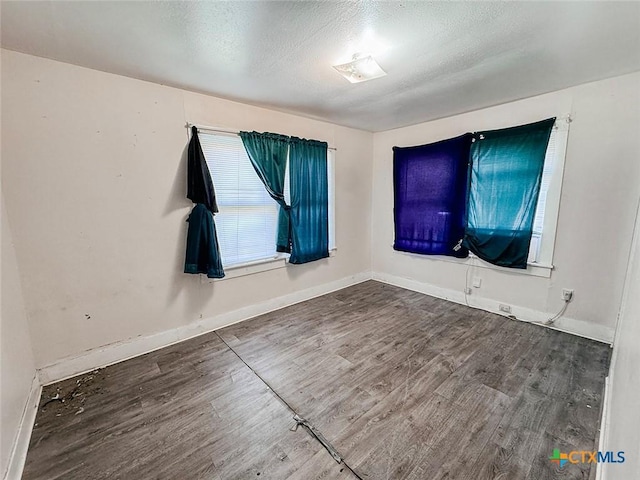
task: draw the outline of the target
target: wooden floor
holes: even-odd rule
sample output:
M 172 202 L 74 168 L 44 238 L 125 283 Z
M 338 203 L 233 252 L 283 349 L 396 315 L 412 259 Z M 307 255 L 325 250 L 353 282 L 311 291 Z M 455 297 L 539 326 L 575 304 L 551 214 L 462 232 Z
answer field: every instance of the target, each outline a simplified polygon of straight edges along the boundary
M 45 387 L 32 437 L 23 478 L 28 479 L 326 479 L 357 479 L 344 464 L 336 463 L 318 441 L 302 428 L 292 431 L 292 413 L 287 404 L 317 427 L 361 479 L 502 480 L 589 479 L 596 473 L 590 464 L 567 465 L 560 469 L 548 459 L 555 447 L 563 451 L 596 449 L 604 379 L 609 368 L 609 346 L 376 282 L 370 281 L 296 305 L 88 374 Z

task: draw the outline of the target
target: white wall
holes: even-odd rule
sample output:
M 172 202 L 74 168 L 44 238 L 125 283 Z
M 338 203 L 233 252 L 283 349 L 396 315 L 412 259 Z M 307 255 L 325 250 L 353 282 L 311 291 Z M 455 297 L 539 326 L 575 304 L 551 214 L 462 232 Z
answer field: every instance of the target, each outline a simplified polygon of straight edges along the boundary
M 605 340 L 611 338 L 622 293 L 640 187 L 640 74 L 627 75 L 508 104 L 401 129 L 374 134 L 3 50 L 2 55 L 2 189 L 11 221 L 11 231 L 2 203 L 2 469 L 5 465 L 36 367 L 41 367 L 115 343 L 184 327 L 283 296 L 352 278 L 369 270 L 434 291 L 462 293 L 467 265 L 393 251 L 392 147 L 422 144 L 454 136 L 467 131 L 507 127 L 567 113 L 572 115 L 553 271 L 549 278 L 485 269 L 473 272 L 484 281 L 469 300 L 492 299 L 533 311 L 552 313 L 561 308 L 560 289 L 575 288 L 575 299 L 559 326 L 588 331 Z M 185 198 L 185 121 L 238 129 L 270 131 L 323 140 L 338 148 L 336 167 L 337 256 L 304 266 L 289 267 L 211 283 L 182 273 L 186 225 L 190 204 Z M 635 257 L 616 353 L 608 449 L 637 449 L 638 366 L 640 254 Z M 29 343 L 28 318 L 32 335 L 34 359 Z
M 2 52 L 2 116 L 8 120 L 2 127 L 3 189 L 10 216 L 30 324 L 37 368 L 108 345 L 196 325 L 219 326 L 227 314 L 279 297 L 320 288 L 372 270 L 388 279 L 401 279 L 432 292 L 462 294 L 467 265 L 393 251 L 392 147 L 422 144 L 474 130 L 498 128 L 530 122 L 554 115 L 572 113 L 553 272 L 550 279 L 483 268 L 472 273 L 484 282 L 468 299 L 473 305 L 488 299 L 510 304 L 516 313 L 527 311 L 550 315 L 561 308 L 560 292 L 563 287 L 575 289 L 575 298 L 558 327 L 611 341 L 621 297 L 633 223 L 640 187 L 635 178 L 640 168 L 638 130 L 640 126 L 640 74 L 632 74 L 432 122 L 375 134 L 4 50 Z M 324 140 L 338 148 L 336 182 L 338 256 L 304 266 L 289 267 L 211 283 L 182 273 L 186 223 L 190 203 L 185 197 L 185 121 L 231 128 L 276 132 Z
M 1 229 L 2 233 L 1 254 L 1 301 L 0 344 L 1 353 L 0 382 L 1 427 L 0 434 L 0 475 L 4 476 L 7 471 L 13 447 L 19 433 L 24 412 L 27 405 L 36 371 L 29 335 L 27 318 L 24 306 L 13 240 L 3 198 L 1 209 Z
M 3 189 L 12 223 L 27 309 L 32 328 L 36 365 L 40 367 L 116 342 L 187 326 L 243 307 L 350 277 L 370 270 L 370 214 L 372 137 L 370 133 L 22 54 L 2 50 L 2 118 L 7 120 L 2 126 Z M 183 273 L 187 214 L 191 204 L 186 198 L 186 168 L 184 152 L 187 141 L 186 121 L 222 127 L 273 132 L 323 140 L 336 147 L 336 230 L 337 256 L 303 266 L 294 266 L 211 283 Z
M 603 479 L 610 480 L 640 478 L 640 306 L 640 211 L 639 209 L 634 240 L 634 245 L 628 273 L 622 309 L 617 331 L 611 368 L 608 403 L 605 407 L 606 411 L 603 443 L 600 447 L 600 451 L 624 451 L 626 460 L 623 464 L 602 464 Z M 640 177 L 636 181 L 640 183 Z
M 640 171 L 640 74 L 636 73 L 584 85 L 545 95 L 400 129 L 374 134 L 374 170 L 372 239 L 373 271 L 390 278 L 412 281 L 426 290 L 463 294 L 467 265 L 422 256 L 399 253 L 392 249 L 393 235 L 392 146 L 419 145 L 455 136 L 465 132 L 506 127 L 571 113 L 573 119 L 570 128 L 559 219 L 553 263 L 555 267 L 550 278 L 486 269 L 475 269 L 471 275 L 482 277 L 481 289 L 473 289 L 469 303 L 482 304 L 485 298 L 521 307 L 520 311 L 555 313 L 562 307 L 561 288 L 575 288 L 574 299 L 563 318 L 557 322 L 558 327 L 604 340 L 612 340 L 629 254 L 636 206 L 640 193 L 640 184 L 637 179 Z

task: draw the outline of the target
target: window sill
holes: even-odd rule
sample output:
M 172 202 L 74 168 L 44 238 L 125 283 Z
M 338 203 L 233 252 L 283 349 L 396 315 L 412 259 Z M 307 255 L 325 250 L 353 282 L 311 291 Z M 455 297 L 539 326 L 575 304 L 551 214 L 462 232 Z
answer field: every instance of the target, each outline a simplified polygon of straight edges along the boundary
M 438 255 L 422 255 L 394 250 L 394 252 L 414 257 L 425 258 L 431 260 L 458 264 L 467 266 L 471 266 L 520 275 L 526 275 L 547 278 L 551 278 L 551 273 L 554 267 L 551 265 L 546 265 L 538 263 L 527 263 L 527 270 L 502 267 L 491 264 L 471 254 L 466 258 L 461 259 L 457 258 Z
M 208 283 L 216 282 L 259 273 L 267 271 L 286 267 L 288 264 L 287 260 L 290 255 L 282 253 L 275 257 L 263 259 L 245 263 L 232 265 L 224 268 L 225 273 L 225 277 L 220 279 L 209 279 L 205 276 L 200 276 Z M 335 248 L 329 251 L 329 257 L 335 257 L 337 249 Z
M 263 259 L 245 263 L 224 267 L 225 277 L 217 280 L 222 280 L 234 278 L 242 276 L 254 274 L 285 267 L 288 256 L 287 254 L 279 254 L 278 256 L 271 258 Z

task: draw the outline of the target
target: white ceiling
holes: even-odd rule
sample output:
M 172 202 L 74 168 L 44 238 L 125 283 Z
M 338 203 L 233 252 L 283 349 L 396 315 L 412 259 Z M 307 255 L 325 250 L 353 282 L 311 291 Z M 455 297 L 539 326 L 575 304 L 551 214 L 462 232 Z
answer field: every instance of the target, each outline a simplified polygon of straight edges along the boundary
M 640 70 L 640 2 L 509 2 L 503 3 L 401 2 L 118 2 L 2 1 L 2 44 L 4 48 L 132 77 L 206 93 L 372 131 L 385 130 L 486 107 L 590 81 Z M 330 67 L 349 59 L 349 44 L 361 42 L 366 32 L 387 49 L 369 48 L 389 75 L 366 83 L 350 84 Z

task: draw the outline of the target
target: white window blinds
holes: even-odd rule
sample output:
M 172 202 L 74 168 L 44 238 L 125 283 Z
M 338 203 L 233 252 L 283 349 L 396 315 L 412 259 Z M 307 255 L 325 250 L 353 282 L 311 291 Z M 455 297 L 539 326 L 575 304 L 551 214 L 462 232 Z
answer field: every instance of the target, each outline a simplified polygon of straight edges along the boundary
M 281 256 L 275 248 L 279 206 L 269 195 L 252 166 L 241 139 L 235 134 L 216 133 L 200 131 L 199 138 L 207 164 L 213 180 L 219 212 L 215 217 L 216 228 L 223 265 L 227 267 L 273 259 Z M 328 155 L 329 231 L 329 249 L 335 249 L 335 178 L 335 153 L 329 149 Z M 290 204 L 288 166 L 284 193 L 287 204 Z
M 533 224 L 533 233 L 542 234 L 544 223 L 544 219 L 546 204 L 546 199 L 557 158 L 556 146 L 557 142 L 557 129 L 552 129 L 545 157 L 543 170 L 541 187 Z
M 216 227 L 222 261 L 225 267 L 277 257 L 275 242 L 279 206 L 268 194 L 252 166 L 240 138 L 236 135 L 200 132 L 199 136 L 202 147 L 214 184 L 219 211 L 215 218 Z
M 547 196 L 558 159 L 558 150 L 557 146 L 558 142 L 558 130 L 555 126 L 551 131 L 548 146 L 546 152 L 539 196 L 535 213 L 533 227 L 533 232 L 530 246 L 528 262 L 533 263 L 537 262 L 538 260 L 542 239 L 547 200 Z

